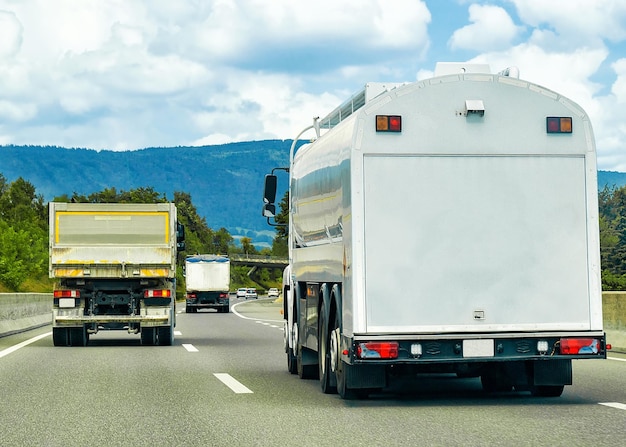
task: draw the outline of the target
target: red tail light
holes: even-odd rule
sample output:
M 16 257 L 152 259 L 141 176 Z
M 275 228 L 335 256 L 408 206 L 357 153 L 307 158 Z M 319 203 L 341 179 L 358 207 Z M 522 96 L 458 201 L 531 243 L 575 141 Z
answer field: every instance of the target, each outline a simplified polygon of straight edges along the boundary
M 78 290 L 55 290 L 54 293 L 54 298 L 79 298 L 80 296 L 80 291 Z
M 187 295 L 186 295 L 188 299 L 194 299 L 196 298 L 196 294 L 194 293 L 187 293 Z
M 222 298 L 226 298 L 228 297 L 228 293 L 220 293 L 220 296 L 218 297 Z
M 163 289 L 161 290 L 145 290 L 144 293 L 144 297 L 147 298 L 157 297 L 158 298 L 167 298 L 171 297 L 171 293 L 169 289 Z
M 599 339 L 587 338 L 562 338 L 560 341 L 560 353 L 565 355 L 586 354 L 596 354 L 600 352 L 601 346 Z
M 399 346 L 397 342 L 367 342 L 357 344 L 357 357 L 364 359 L 372 358 L 381 359 L 394 359 L 398 357 L 398 348 Z

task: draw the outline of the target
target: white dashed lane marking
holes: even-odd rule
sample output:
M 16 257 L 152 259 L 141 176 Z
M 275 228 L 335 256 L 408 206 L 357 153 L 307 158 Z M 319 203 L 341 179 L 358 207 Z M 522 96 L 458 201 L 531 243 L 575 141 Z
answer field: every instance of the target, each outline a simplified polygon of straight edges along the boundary
M 182 344 L 183 347 L 189 352 L 198 352 L 198 349 L 196 348 L 191 344 Z
M 228 374 L 226 373 L 214 373 L 214 376 L 231 389 L 235 393 L 239 394 L 254 393 L 251 390 Z

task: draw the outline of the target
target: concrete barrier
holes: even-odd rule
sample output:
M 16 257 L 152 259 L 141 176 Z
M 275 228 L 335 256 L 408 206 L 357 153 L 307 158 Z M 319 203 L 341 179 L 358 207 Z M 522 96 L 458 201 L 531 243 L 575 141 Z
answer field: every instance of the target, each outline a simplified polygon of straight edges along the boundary
M 52 293 L 0 293 L 0 337 L 51 323 Z M 613 351 L 626 353 L 626 292 L 603 292 L 603 312 L 604 326 L 607 336 L 607 342 L 612 345 Z
M 52 300 L 52 293 L 0 293 L 0 337 L 8 335 L 47 324 L 51 324 L 52 316 L 51 312 Z
M 604 329 L 607 335 L 607 343 L 611 344 L 614 352 L 626 353 L 626 292 L 603 292 L 603 319 Z

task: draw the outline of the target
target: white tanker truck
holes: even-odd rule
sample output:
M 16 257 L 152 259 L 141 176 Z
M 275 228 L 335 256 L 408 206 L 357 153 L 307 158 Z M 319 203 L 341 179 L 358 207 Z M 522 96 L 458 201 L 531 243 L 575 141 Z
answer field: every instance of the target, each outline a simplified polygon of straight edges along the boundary
M 433 78 L 402 85 L 370 84 L 322 120 L 317 119 L 293 141 L 289 168 L 277 168 L 289 171 L 289 265 L 284 273 L 284 330 L 288 369 L 302 378 L 319 378 L 324 393 L 338 392 L 343 398 L 362 397 L 387 387 L 396 376 L 420 377 L 420 373 L 456 373 L 460 376 L 480 376 L 484 391 L 530 391 L 533 395 L 560 396 L 565 385 L 572 384 L 572 359 L 605 359 L 607 348 L 602 319 L 595 144 L 589 117 L 577 104 L 553 91 L 519 79 L 515 69 L 492 75 L 488 66 L 438 64 Z M 275 217 L 277 174 L 266 175 L 264 217 Z M 314 141 L 293 151 L 300 136 L 309 129 L 317 131 Z

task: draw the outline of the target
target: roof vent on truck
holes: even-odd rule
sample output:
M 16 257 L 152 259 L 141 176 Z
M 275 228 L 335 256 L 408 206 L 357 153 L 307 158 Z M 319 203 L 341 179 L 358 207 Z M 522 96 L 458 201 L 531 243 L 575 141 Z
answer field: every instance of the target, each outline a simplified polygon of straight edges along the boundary
M 331 112 L 327 116 L 320 120 L 319 125 L 319 129 L 331 129 L 373 99 L 384 93 L 404 84 L 405 83 L 382 83 L 370 82 L 365 85 L 363 89 L 358 92 Z

